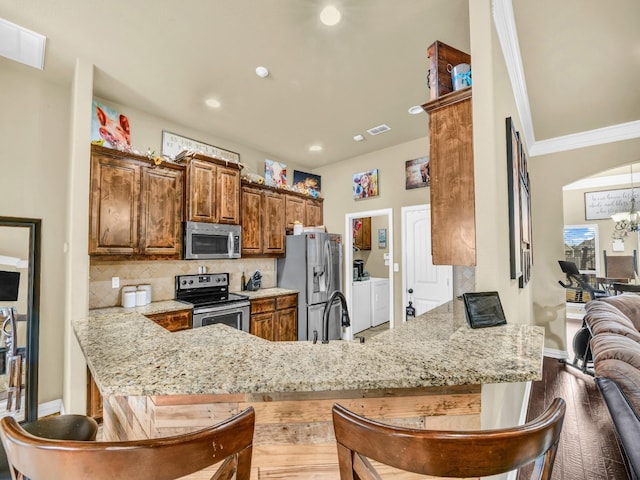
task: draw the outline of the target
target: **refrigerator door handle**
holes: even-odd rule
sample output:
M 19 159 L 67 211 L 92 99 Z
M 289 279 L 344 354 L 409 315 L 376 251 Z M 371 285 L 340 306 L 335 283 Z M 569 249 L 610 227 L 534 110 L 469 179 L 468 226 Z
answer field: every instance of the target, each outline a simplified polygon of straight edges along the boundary
M 327 294 L 329 295 L 334 291 L 331 284 L 333 276 L 332 265 L 331 251 L 330 244 L 329 240 L 325 240 L 325 266 L 326 264 L 325 270 L 327 274 L 325 277 L 325 279 L 327 290 Z

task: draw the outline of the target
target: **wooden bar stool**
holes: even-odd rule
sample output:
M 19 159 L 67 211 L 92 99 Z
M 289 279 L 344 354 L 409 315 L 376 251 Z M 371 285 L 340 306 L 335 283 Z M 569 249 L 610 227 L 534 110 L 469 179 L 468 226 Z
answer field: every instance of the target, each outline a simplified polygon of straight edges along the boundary
M 530 479 L 550 479 L 566 408 L 564 400 L 556 398 L 545 412 L 536 419 L 524 425 L 511 428 L 480 431 L 440 431 L 413 429 L 382 424 L 357 415 L 337 404 L 333 408 L 333 422 L 336 436 L 341 480 L 381 480 L 380 476 L 369 459 L 403 470 L 424 475 L 459 478 L 487 476 L 508 472 L 535 461 L 534 471 Z
M 82 415 L 68 414 L 56 416 L 46 417 L 36 421 L 23 424 L 22 429 L 33 436 L 50 439 L 82 441 L 88 441 L 95 440 L 98 430 L 98 424 L 93 418 Z M 0 443 L 0 480 L 12 480 L 9 463 L 3 445 Z M 17 425 L 13 418 L 9 417 Z
M 115 479 L 140 480 L 172 480 L 200 471 L 218 463 L 222 462 L 214 476 L 207 470 L 207 479 L 231 479 L 234 473 L 236 480 L 249 480 L 250 476 L 252 448 L 255 420 L 255 410 L 251 407 L 220 423 L 192 433 L 168 437 L 134 441 L 109 442 L 54 440 L 37 437 L 26 431 L 10 416 L 0 420 L 0 436 L 5 448 L 10 467 L 17 478 L 27 477 L 31 480 L 49 480 L 53 479 L 76 480 L 111 480 Z

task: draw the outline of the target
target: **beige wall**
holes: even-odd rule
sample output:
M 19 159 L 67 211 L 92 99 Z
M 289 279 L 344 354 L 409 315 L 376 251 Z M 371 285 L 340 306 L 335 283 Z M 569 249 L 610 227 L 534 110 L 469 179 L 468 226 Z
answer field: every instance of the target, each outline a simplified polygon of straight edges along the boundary
M 352 232 L 345 232 L 345 218 L 346 214 L 389 208 L 393 209 L 394 251 L 394 261 L 400 265 L 402 256 L 401 248 L 400 213 L 401 206 L 429 203 L 429 187 L 405 190 L 405 162 L 428 154 L 428 140 L 426 136 L 423 138 L 391 147 L 316 169 L 312 172 L 322 176 L 322 188 L 324 199 L 324 221 L 329 231 L 347 236 Z M 379 184 L 379 196 L 360 200 L 353 200 L 351 184 L 353 174 L 366 171 L 378 168 Z M 402 318 L 402 271 L 395 272 L 393 302 L 395 319 L 399 322 Z M 372 221 L 372 242 L 377 246 L 377 229 Z M 386 272 L 378 272 L 378 268 L 374 267 L 381 277 L 387 277 Z M 425 135 L 427 129 L 425 116 Z
M 66 220 L 67 162 L 69 151 L 69 89 L 46 82 L 41 71 L 0 58 L 0 143 L 2 147 L 2 201 L 0 208 L 0 216 L 42 218 L 42 230 L 40 322 L 39 402 L 45 402 L 60 398 L 62 393 L 64 310 L 64 262 L 63 249 Z
M 565 225 L 597 225 L 598 229 L 599 249 L 598 255 L 600 269 L 597 275 L 605 276 L 604 261 L 604 256 L 603 251 L 606 250 L 607 256 L 614 255 L 633 255 L 633 251 L 639 248 L 637 233 L 630 233 L 624 240 L 624 251 L 614 252 L 612 238 L 615 224 L 610 218 L 598 220 L 585 220 L 585 193 L 594 191 L 611 190 L 625 187 L 619 186 L 613 187 L 604 187 L 574 190 L 565 190 L 563 193 L 564 221 Z

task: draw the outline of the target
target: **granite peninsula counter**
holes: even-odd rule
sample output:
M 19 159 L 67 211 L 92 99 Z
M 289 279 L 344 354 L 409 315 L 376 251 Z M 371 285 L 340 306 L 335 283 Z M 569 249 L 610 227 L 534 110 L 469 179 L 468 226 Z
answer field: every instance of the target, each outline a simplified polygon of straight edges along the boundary
M 223 325 L 217 325 L 171 333 L 144 317 L 143 312 L 113 308 L 91 311 L 87 319 L 74 322 L 73 327 L 94 378 L 104 397 L 104 439 L 158 437 L 192 430 L 217 422 L 251 405 L 256 409 L 256 428 L 253 459 L 254 478 L 273 475 L 289 478 L 308 478 L 312 471 L 316 478 L 337 478 L 337 459 L 331 424 L 331 406 L 337 402 L 363 415 L 389 422 L 420 427 L 451 428 L 479 428 L 481 384 L 523 382 L 541 379 L 544 328 L 511 324 L 475 330 L 466 327 L 463 309 L 455 300 L 415 319 L 376 336 L 364 343 L 336 341 L 326 344 L 306 342 L 270 342 Z M 175 309 L 184 308 L 184 304 L 172 302 Z

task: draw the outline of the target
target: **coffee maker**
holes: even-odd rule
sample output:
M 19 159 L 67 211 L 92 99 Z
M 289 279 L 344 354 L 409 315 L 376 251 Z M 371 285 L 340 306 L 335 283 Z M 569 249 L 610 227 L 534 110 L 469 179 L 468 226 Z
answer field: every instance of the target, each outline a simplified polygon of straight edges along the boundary
M 356 282 L 357 281 L 361 280 L 364 276 L 364 260 L 357 259 L 353 261 L 353 278 Z

